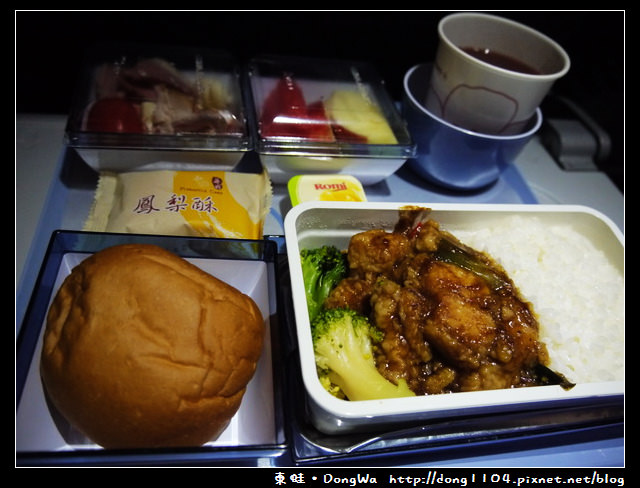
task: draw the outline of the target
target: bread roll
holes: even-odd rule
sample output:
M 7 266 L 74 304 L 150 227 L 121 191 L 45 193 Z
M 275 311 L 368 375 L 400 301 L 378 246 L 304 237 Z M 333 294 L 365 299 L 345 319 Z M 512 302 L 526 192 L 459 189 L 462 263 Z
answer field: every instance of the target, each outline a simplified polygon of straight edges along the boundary
M 263 347 L 264 322 L 260 310 L 251 298 L 185 260 L 159 247 L 150 245 L 127 244 L 111 247 L 94 254 L 75 267 L 59 289 L 48 313 L 41 362 L 41 376 L 48 398 L 65 418 L 94 442 L 106 448 L 197 446 L 216 438 L 224 429 L 239 407 L 247 385 L 254 373 Z

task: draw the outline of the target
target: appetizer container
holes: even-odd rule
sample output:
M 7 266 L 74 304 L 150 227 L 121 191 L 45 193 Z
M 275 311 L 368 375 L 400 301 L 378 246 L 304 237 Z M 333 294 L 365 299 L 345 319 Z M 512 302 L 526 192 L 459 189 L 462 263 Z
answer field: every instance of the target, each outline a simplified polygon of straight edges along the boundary
M 278 246 L 271 240 L 240 240 L 65 231 L 58 231 L 53 234 L 17 341 L 16 356 L 16 457 L 18 465 L 95 465 L 119 463 L 129 465 L 199 463 L 224 464 L 231 458 L 240 463 L 245 459 L 250 465 L 263 456 L 273 458 L 285 452 L 285 440 L 282 427 L 281 382 L 279 359 L 273 351 L 279 342 L 276 257 Z M 65 420 L 47 400 L 40 377 L 40 355 L 48 308 L 62 282 L 74 266 L 93 253 L 110 246 L 130 243 L 158 245 L 178 255 L 250 296 L 257 303 L 265 321 L 265 334 L 263 350 L 254 375 L 248 385 L 239 409 L 219 437 L 201 446 L 184 449 L 144 449 L 124 451 L 105 449 L 93 443 Z
M 234 168 L 245 153 L 251 149 L 239 69 L 231 55 L 223 51 L 196 50 L 125 45 L 100 47 L 92 51 L 86 62 L 78 85 L 76 99 L 68 120 L 65 137 L 68 147 L 74 148 L 87 164 L 96 170 L 113 171 L 160 169 L 230 170 Z
M 330 245 L 346 250 L 351 236 L 364 230 L 381 229 L 391 231 L 398 220 L 398 210 L 408 205 L 403 203 L 341 202 L 305 202 L 294 207 L 285 218 L 285 234 L 295 315 L 301 374 L 311 423 L 320 431 L 328 435 L 336 434 L 366 432 L 405 425 L 466 416 L 495 415 L 500 413 L 609 403 L 622 404 L 624 397 L 624 305 L 617 306 L 608 314 L 616 318 L 619 336 L 609 328 L 605 331 L 588 329 L 581 322 L 574 338 L 561 339 L 551 347 L 551 341 L 541 332 L 544 325 L 549 333 L 576 326 L 577 317 L 592 305 L 584 302 L 580 294 L 581 289 L 602 294 L 609 284 L 580 279 L 581 271 L 562 264 L 554 264 L 559 277 L 564 276 L 566 285 L 555 295 L 571 318 L 559 324 L 545 323 L 542 299 L 534 295 L 530 299 L 536 312 L 540 312 L 541 338 L 556 355 L 583 353 L 588 359 L 567 377 L 571 380 L 573 374 L 590 379 L 575 381 L 573 388 L 567 389 L 555 384 L 550 385 L 430 395 L 378 400 L 352 401 L 340 399 L 327 392 L 318 380 L 300 257 L 300 250 Z M 484 232 L 490 234 L 508 219 L 518 219 L 524 229 L 538 225 L 548 231 L 550 238 L 567 231 L 581 242 L 578 253 L 573 246 L 534 249 L 534 260 L 545 256 L 564 257 L 563 253 L 573 254 L 573 259 L 582 259 L 582 246 L 590 246 L 612 268 L 624 296 L 624 237 L 617 227 L 605 216 L 588 207 L 560 205 L 513 205 L 413 204 L 431 209 L 431 217 L 440 223 L 440 228 L 450 232 L 464 242 L 474 236 L 481 240 Z M 499 263 L 503 257 L 519 257 L 518 250 L 512 250 L 505 256 L 492 254 L 475 242 L 472 247 L 490 253 Z M 589 340 L 598 344 L 594 350 L 605 357 L 590 356 L 585 349 Z M 614 372 L 605 371 L 610 359 L 618 363 Z M 521 275 L 511 276 L 518 288 Z M 546 271 L 540 271 L 540 283 L 544 280 Z M 526 300 L 531 290 L 522 288 Z M 551 369 L 557 366 L 552 356 Z M 505 230 L 517 233 L 519 228 Z
M 250 60 L 247 72 L 248 91 L 252 97 L 253 110 L 250 122 L 256 150 L 275 183 L 286 183 L 293 175 L 340 173 L 349 174 L 357 178 L 365 185 L 377 183 L 397 171 L 416 151 L 404 121 L 393 103 L 382 80 L 372 67 L 365 63 L 331 60 L 288 57 L 263 57 Z

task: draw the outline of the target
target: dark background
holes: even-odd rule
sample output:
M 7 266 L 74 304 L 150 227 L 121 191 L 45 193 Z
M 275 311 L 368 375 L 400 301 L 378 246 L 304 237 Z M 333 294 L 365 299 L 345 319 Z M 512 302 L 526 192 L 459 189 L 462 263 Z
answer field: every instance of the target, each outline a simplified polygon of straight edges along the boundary
M 19 11 L 15 13 L 16 91 L 16 112 L 51 113 L 68 113 L 81 66 L 80 61 L 86 50 L 96 43 L 107 41 L 166 44 L 177 46 L 218 48 L 230 51 L 241 63 L 261 54 L 275 54 L 354 59 L 373 63 L 387 83 L 388 89 L 396 100 L 401 100 L 403 74 L 414 64 L 433 60 L 437 44 L 437 23 L 448 11 L 337 11 L 329 12 L 295 11 L 179 12 Z M 607 158 L 597 164 L 623 192 L 624 184 L 624 75 L 625 11 L 495 11 L 494 13 L 522 22 L 545 33 L 564 47 L 573 62 L 569 73 L 554 85 L 553 92 L 578 104 L 606 131 L 611 139 L 611 149 Z M 543 105 L 543 115 L 548 118 L 557 107 Z

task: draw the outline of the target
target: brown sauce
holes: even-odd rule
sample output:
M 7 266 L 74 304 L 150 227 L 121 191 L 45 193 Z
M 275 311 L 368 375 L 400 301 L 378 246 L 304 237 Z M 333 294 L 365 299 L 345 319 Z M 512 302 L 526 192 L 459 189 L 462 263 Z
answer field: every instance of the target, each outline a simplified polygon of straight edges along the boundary
M 384 333 L 384 338 L 376 347 L 376 364 L 381 374 L 394 383 L 403 378 L 412 390 L 419 395 L 516 387 L 540 384 L 536 374 L 535 366 L 549 362 L 545 345 L 538 340 L 538 324 L 529 303 L 521 299 L 516 288 L 503 269 L 489 257 L 466 247 L 449 234 L 440 230 L 438 223 L 430 219 L 422 220 L 416 225 L 416 212 L 409 211 L 402 214 L 394 232 L 372 230 L 359 233 L 352 237 L 347 251 L 351 274 L 335 288 L 325 304 L 329 307 L 351 307 L 368 316 Z M 455 251 L 464 254 L 464 259 L 451 254 L 452 245 Z

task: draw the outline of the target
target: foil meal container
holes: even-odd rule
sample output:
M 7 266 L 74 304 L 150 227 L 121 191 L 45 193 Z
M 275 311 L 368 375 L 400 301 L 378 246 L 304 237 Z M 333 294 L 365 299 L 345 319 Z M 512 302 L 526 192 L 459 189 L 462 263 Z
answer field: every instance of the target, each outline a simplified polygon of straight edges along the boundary
M 295 315 L 301 374 L 311 423 L 320 431 L 328 435 L 363 432 L 388 428 L 396 429 L 405 424 L 474 415 L 542 409 L 560 406 L 581 405 L 605 401 L 624 402 L 624 380 L 579 383 L 568 391 L 555 385 L 431 395 L 406 398 L 362 401 L 348 401 L 336 398 L 327 392 L 318 379 L 299 254 L 301 249 L 318 247 L 327 244 L 346 249 L 351 236 L 358 232 L 380 228 L 391 231 L 397 221 L 399 208 L 409 205 L 404 203 L 351 202 L 306 202 L 295 206 L 287 215 L 285 221 L 285 234 L 291 281 L 291 290 Z M 617 227 L 604 215 L 588 207 L 559 205 L 427 204 L 414 204 L 432 209 L 431 216 L 439 222 L 442 228 L 454 234 L 458 231 L 490 224 L 498 219 L 513 215 L 539 219 L 546 224 L 565 224 L 583 235 L 608 258 L 609 262 L 623 273 L 624 267 L 624 237 Z M 605 347 L 617 347 L 612 342 Z

